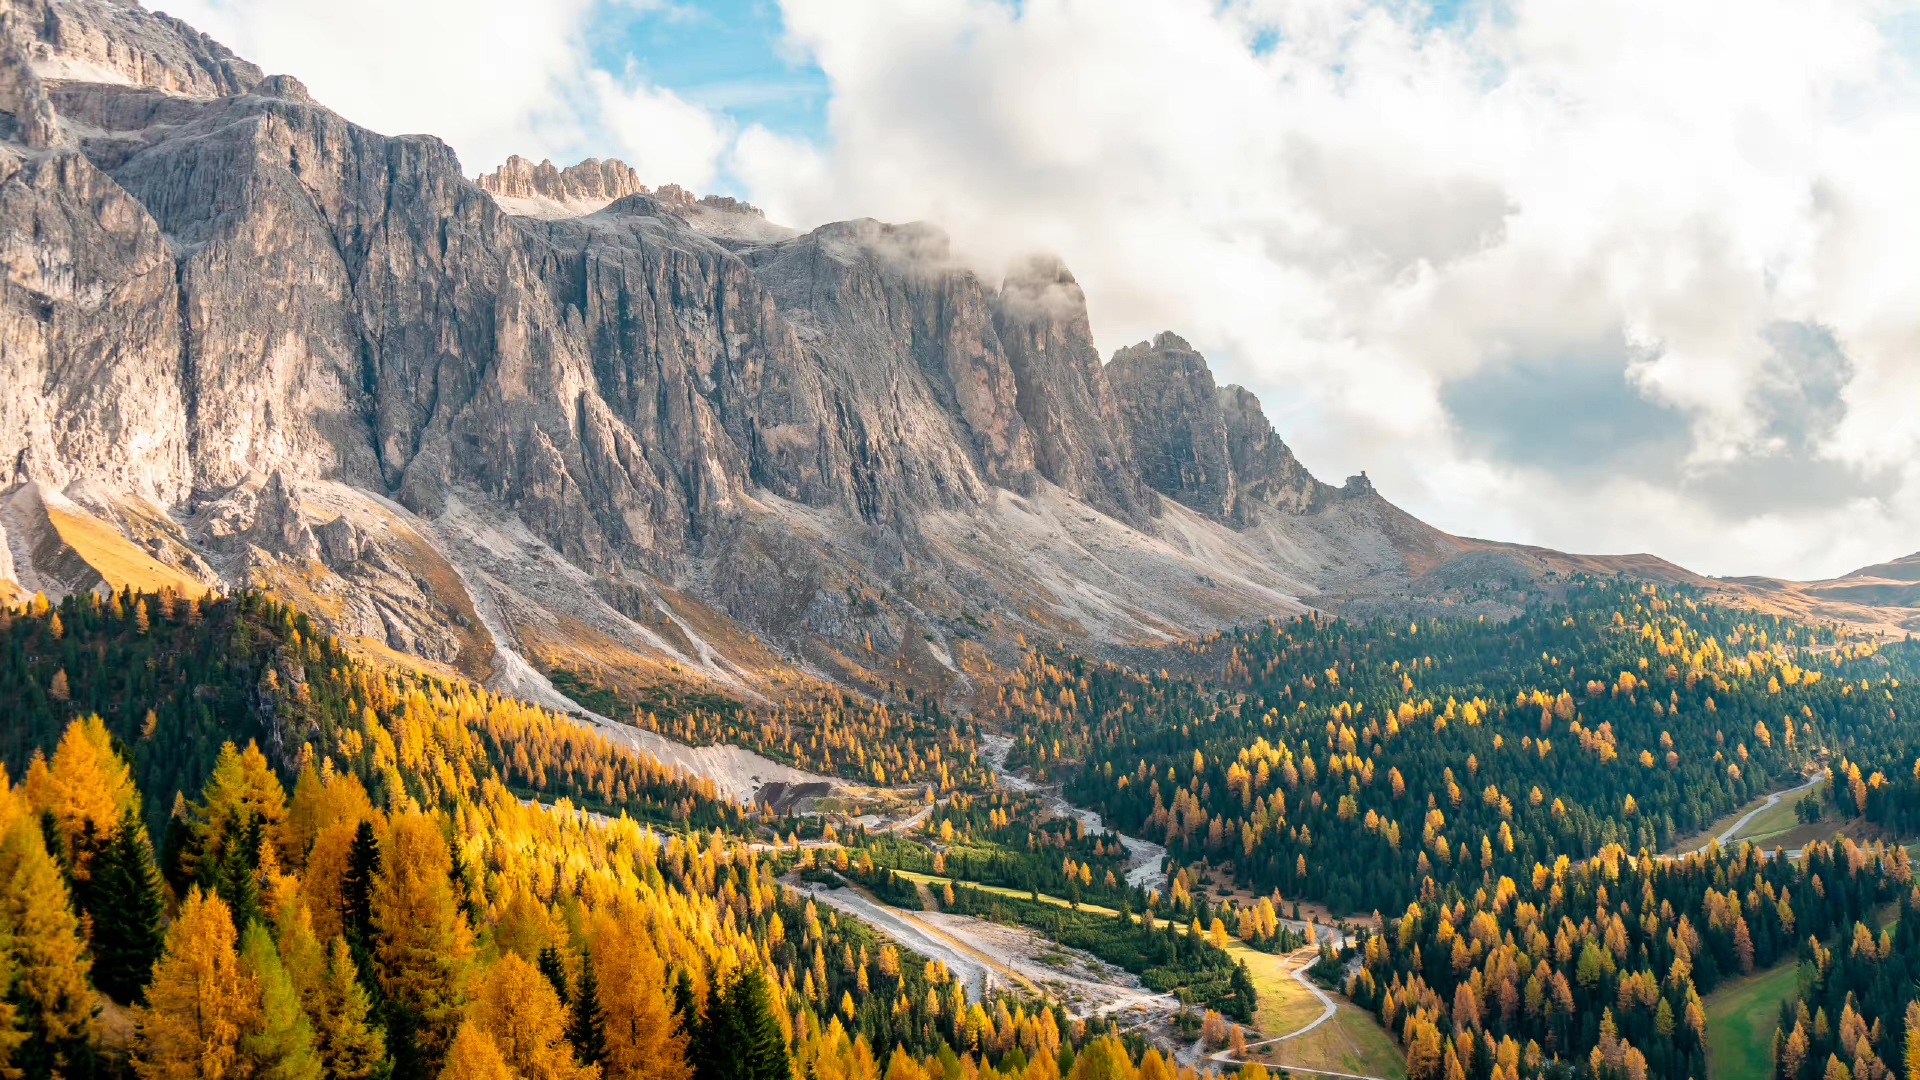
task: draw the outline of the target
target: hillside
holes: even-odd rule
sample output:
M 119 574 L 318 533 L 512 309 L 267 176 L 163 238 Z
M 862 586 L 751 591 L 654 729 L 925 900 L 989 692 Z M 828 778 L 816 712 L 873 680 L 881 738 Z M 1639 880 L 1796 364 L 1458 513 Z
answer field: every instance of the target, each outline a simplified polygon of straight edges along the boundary
M 386 137 L 345 122 L 288 75 L 268 75 L 181 23 L 117 0 L 31 0 L 8 22 L 0 206 L 7 249 L 0 453 L 0 577 L 21 597 L 111 586 L 270 587 L 355 647 L 558 704 L 543 676 L 564 669 L 637 696 L 668 688 L 763 700 L 826 681 L 877 693 L 908 686 L 964 704 L 987 665 L 1015 661 L 1023 632 L 1099 648 L 1157 644 L 1311 606 L 1487 603 L 1569 570 L 1693 580 L 1655 559 L 1569 556 L 1447 536 L 1402 513 L 1359 476 L 1336 488 L 1312 477 L 1242 388 L 1216 385 L 1204 358 L 1171 332 L 1101 357 L 1074 276 L 1054 259 L 1027 259 L 993 282 L 957 263 L 938 228 L 851 220 L 797 235 L 735 201 L 645 188 L 621 162 L 509 163 L 477 181 L 431 136 Z M 1912 616 L 1910 588 L 1721 585 L 1810 614 L 1894 623 Z

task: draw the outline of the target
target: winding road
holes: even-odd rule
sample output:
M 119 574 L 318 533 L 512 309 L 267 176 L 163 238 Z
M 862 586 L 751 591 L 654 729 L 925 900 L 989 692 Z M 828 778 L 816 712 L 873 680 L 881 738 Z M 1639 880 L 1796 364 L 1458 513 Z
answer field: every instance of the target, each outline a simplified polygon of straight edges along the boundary
M 1825 772 L 1815 774 L 1802 785 L 1769 795 L 1764 803 L 1743 815 L 1725 830 L 1697 849 L 1693 853 L 1704 854 L 1716 843 L 1724 846 L 1756 817 L 1776 805 L 1785 797 L 1807 791 L 1826 779 Z M 1797 850 L 1786 854 L 1790 857 L 1800 854 Z

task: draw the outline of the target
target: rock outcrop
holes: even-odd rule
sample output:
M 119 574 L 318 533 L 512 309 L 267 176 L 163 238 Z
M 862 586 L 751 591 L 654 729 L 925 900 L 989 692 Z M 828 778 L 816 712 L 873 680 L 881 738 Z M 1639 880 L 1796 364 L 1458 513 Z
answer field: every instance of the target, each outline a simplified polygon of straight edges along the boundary
M 1036 468 L 1048 480 L 1095 507 L 1136 526 L 1144 526 L 1156 507 L 1151 492 L 1135 472 L 1126 424 L 1095 348 L 1083 292 L 1067 268 L 1056 258 L 1039 256 L 1024 260 L 1007 273 L 1001 287 L 995 325 L 1017 384 L 1019 410 L 1034 438 Z
M 536 164 L 518 155 L 513 155 L 494 171 L 479 176 L 475 181 L 481 188 L 497 196 L 526 199 L 542 198 L 562 202 L 596 202 L 603 205 L 628 195 L 650 193 L 634 170 L 621 161 L 589 158 L 569 167 L 558 168 L 548 159 Z
M 1299 515 L 1327 506 L 1334 497 L 1373 495 L 1370 483 L 1336 489 L 1313 478 L 1274 431 L 1254 394 L 1237 385 L 1217 386 L 1204 358 L 1184 340 L 1168 331 L 1147 342 L 1117 350 L 1107 370 L 1131 439 L 1133 457 L 1147 486 L 1210 518 L 1241 528 L 1251 524 L 1264 512 Z

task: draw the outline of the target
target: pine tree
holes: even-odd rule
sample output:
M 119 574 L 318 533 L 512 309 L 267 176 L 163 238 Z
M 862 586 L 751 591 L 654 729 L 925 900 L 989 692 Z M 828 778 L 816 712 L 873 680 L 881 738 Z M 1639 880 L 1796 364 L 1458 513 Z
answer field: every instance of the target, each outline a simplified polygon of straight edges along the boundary
M 344 937 L 335 937 L 329 952 L 315 1012 L 317 1044 L 329 1080 L 381 1080 L 391 1067 L 387 1060 L 385 1034 L 372 1018 L 373 1009 L 370 997 L 358 980 L 357 967 Z
M 261 1005 L 256 1026 L 242 1037 L 241 1049 L 249 1074 L 259 1080 L 321 1080 L 321 1061 L 314 1044 L 314 1032 L 271 936 L 262 923 L 253 922 L 242 936 L 241 958 L 243 967 L 260 987 Z
M 599 1071 L 594 1064 L 580 1065 L 575 1059 L 575 1049 L 563 1033 L 567 1026 L 566 1011 L 547 979 L 516 953 L 508 952 L 479 980 L 472 1017 L 487 1031 L 511 1069 L 526 1080 L 598 1080 Z
M 606 1020 L 601 1004 L 601 995 L 591 954 L 583 952 L 580 965 L 580 974 L 576 991 L 571 997 L 569 1024 L 569 1037 L 579 1061 L 591 1065 L 601 1065 L 606 1059 Z
M 542 974 L 553 986 L 562 1003 L 571 1006 L 573 998 L 568 986 L 568 979 L 564 958 L 557 947 L 549 944 L 542 947 L 537 956 L 536 965 Z
M 356 828 L 349 851 L 346 871 L 341 880 L 342 927 L 349 941 L 361 947 L 370 947 L 372 939 L 372 896 L 381 866 L 381 853 L 371 820 L 362 819 Z
M 195 887 L 168 931 L 165 949 L 147 991 L 147 1004 L 135 1010 L 137 1039 L 133 1065 L 143 1080 L 224 1080 L 242 1075 L 241 1037 L 258 1026 L 262 999 L 258 981 L 243 966 L 235 948 L 236 936 L 225 902 Z
M 90 964 L 64 876 L 46 849 L 40 828 L 25 817 L 16 820 L 0 845 L 0 923 L 10 940 L 14 972 L 11 997 L 19 1009 L 14 1023 L 28 1035 L 14 1055 L 16 1064 L 36 1075 L 82 1067 L 88 1055 L 95 1000 L 89 977 Z
M 224 835 L 214 849 L 219 853 L 214 860 L 201 863 L 204 873 L 201 884 L 211 887 L 229 907 L 236 925 L 248 925 L 261 915 L 259 885 L 257 878 L 254 852 L 258 851 L 258 843 L 248 843 L 260 834 L 256 819 L 245 817 L 228 818 L 224 829 L 236 835 Z
M 710 989 L 706 1015 L 697 1032 L 691 1054 L 694 1080 L 790 1080 L 791 1062 L 778 1019 L 773 1014 L 765 977 L 756 965 L 738 973 L 724 985 Z
M 91 890 L 93 973 L 95 985 L 119 1002 L 137 1002 L 164 948 L 164 889 L 143 824 L 132 811 L 124 813 L 112 838 L 95 863 Z
M 436 1075 L 458 1028 L 466 999 L 464 983 L 472 946 L 470 930 L 450 886 L 447 844 L 434 820 L 416 812 L 399 816 L 392 821 L 391 846 L 372 896 L 373 954 L 387 1009 L 390 1044 L 396 1055 L 396 1075 L 405 1080 L 423 1080 Z

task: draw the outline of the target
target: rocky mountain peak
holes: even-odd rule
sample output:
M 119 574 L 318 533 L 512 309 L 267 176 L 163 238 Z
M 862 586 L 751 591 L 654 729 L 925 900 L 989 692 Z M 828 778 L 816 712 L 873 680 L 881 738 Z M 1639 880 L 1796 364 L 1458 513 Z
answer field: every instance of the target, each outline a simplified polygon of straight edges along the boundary
M 562 169 L 546 158 L 537 164 L 515 154 L 493 171 L 476 177 L 475 183 L 512 215 L 551 219 L 589 214 L 636 195 L 645 196 L 694 225 L 696 229 L 728 239 L 749 239 L 763 242 L 791 237 L 792 231 L 766 223 L 762 211 L 743 200 L 717 195 L 698 196 L 677 184 L 669 183 L 653 189 L 642 183 L 637 172 L 619 159 L 587 159 Z
M 548 159 L 536 164 L 519 155 L 512 155 L 494 171 L 477 177 L 476 182 L 481 188 L 497 196 L 525 199 L 540 198 L 563 202 L 596 202 L 604 205 L 628 195 L 651 193 L 634 170 L 621 161 L 589 158 L 569 167 L 558 168 Z
M 1261 508 L 1296 514 L 1322 506 L 1335 489 L 1312 478 L 1272 429 L 1256 396 L 1238 385 L 1218 387 L 1204 357 L 1179 335 L 1164 331 L 1151 340 L 1118 350 L 1107 368 L 1132 440 L 1132 453 L 1144 481 L 1155 490 L 1202 514 L 1240 528 L 1252 522 Z

